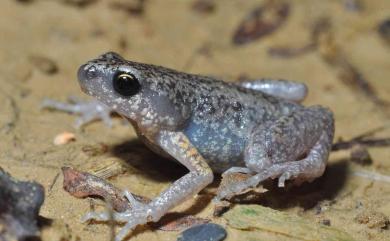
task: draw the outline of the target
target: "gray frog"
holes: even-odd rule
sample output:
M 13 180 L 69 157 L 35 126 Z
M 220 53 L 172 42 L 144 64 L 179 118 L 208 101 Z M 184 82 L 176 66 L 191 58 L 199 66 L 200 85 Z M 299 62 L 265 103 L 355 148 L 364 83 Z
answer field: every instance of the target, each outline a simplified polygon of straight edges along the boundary
M 237 83 L 228 83 L 209 77 L 184 73 L 163 67 L 129 61 L 112 52 L 108 52 L 80 67 L 78 73 L 79 83 L 83 91 L 108 107 L 103 107 L 97 102 L 87 105 L 77 104 L 72 107 L 79 112 L 84 112 L 84 122 L 101 114 L 107 121 L 107 112 L 111 109 L 129 120 L 134 127 L 140 139 L 155 152 L 173 158 L 188 168 L 189 172 L 174 183 L 148 204 L 139 203 L 129 192 L 124 192 L 133 208 L 122 213 L 113 213 L 115 221 L 127 223 L 116 236 L 117 241 L 123 240 L 134 227 L 152 221 L 157 221 L 172 208 L 199 192 L 213 181 L 213 173 L 240 172 L 252 174 L 249 179 L 232 185 L 219 193 L 215 199 L 220 200 L 237 194 L 249 188 L 255 187 L 264 180 L 278 178 L 279 187 L 283 187 L 286 180 L 292 179 L 296 182 L 311 181 L 323 174 L 329 154 L 334 134 L 334 119 L 331 111 L 321 106 L 305 107 L 298 103 L 306 97 L 307 89 L 305 85 L 297 82 L 280 80 L 260 80 Z M 109 220 L 111 216 L 108 212 L 100 213 L 90 212 L 83 219 Z

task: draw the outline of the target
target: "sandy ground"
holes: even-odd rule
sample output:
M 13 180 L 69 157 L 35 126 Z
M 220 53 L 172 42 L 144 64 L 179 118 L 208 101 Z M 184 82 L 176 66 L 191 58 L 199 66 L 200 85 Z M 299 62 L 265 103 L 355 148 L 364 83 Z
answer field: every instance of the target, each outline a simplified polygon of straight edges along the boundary
M 347 140 L 372 129 L 390 125 L 389 108 L 381 108 L 339 79 L 333 68 L 326 64 L 317 50 L 294 58 L 272 58 L 267 51 L 272 46 L 299 46 L 308 41 L 311 23 L 322 17 L 329 17 L 333 24 L 334 39 L 347 58 L 370 82 L 377 91 L 380 98 L 390 101 L 390 45 L 380 38 L 377 32 L 377 25 L 390 15 L 390 0 L 367 0 L 363 2 L 364 9 L 360 12 L 348 11 L 340 1 L 303 0 L 291 1 L 292 7 L 288 21 L 272 34 L 252 43 L 238 47 L 231 43 L 232 34 L 245 15 L 264 1 L 216 1 L 215 11 L 207 14 L 191 10 L 192 1 L 147 0 L 143 14 L 135 14 L 113 6 L 113 2 L 127 1 L 93 1 L 88 5 L 81 7 L 68 3 L 78 1 L 42 0 L 28 1 L 2 0 L 0 4 L 0 104 L 0 137 L 0 166 L 17 178 L 37 181 L 45 187 L 46 197 L 40 215 L 53 222 L 42 229 L 42 240 L 108 240 L 110 232 L 107 224 L 82 224 L 79 218 L 93 206 L 99 209 L 105 206 L 101 202 L 74 198 L 63 190 L 61 168 L 69 165 L 80 170 L 98 173 L 105 169 L 116 175 L 109 180 L 116 185 L 141 195 L 153 197 L 186 172 L 181 167 L 161 160 L 137 142 L 133 129 L 118 118 L 114 118 L 114 126 L 111 130 L 99 122 L 92 123 L 82 130 L 73 129 L 74 116 L 60 112 L 40 110 L 40 103 L 46 97 L 64 101 L 71 95 L 86 98 L 80 91 L 75 77 L 78 66 L 87 60 L 109 50 L 117 51 L 129 59 L 161 65 L 185 71 L 221 77 L 232 81 L 243 75 L 253 78 L 260 77 L 284 78 L 305 82 L 311 89 L 305 105 L 319 104 L 330 107 L 334 111 L 336 122 L 336 140 L 340 138 Z M 390 240 L 389 227 L 383 228 L 359 221 L 360 215 L 390 218 L 390 187 L 388 182 L 375 181 L 353 175 L 354 172 L 363 170 L 390 176 L 390 152 L 388 148 L 369 148 L 373 163 L 364 167 L 350 162 L 350 151 L 333 152 L 325 175 L 313 183 L 286 193 L 280 190 L 265 194 L 265 205 L 287 213 L 296 214 L 314 222 L 330 221 L 330 225 L 345 231 L 357 240 Z M 229 235 L 227 240 L 244 240 L 238 231 L 228 226 L 223 218 L 212 218 L 213 205 L 210 201 L 214 188 L 209 189 L 176 209 L 201 217 L 206 217 L 225 226 Z M 140 227 L 130 236 L 131 240 L 174 240 L 178 233 L 158 231 Z M 62 146 L 53 146 L 53 138 L 64 130 L 76 133 L 76 141 Z M 109 151 L 93 157 L 82 149 L 86 146 L 95 146 L 100 143 L 107 145 Z M 390 137 L 390 130 L 385 128 L 375 137 Z M 273 233 L 262 233 L 266 239 L 275 240 Z M 318 206 L 322 211 L 318 215 Z

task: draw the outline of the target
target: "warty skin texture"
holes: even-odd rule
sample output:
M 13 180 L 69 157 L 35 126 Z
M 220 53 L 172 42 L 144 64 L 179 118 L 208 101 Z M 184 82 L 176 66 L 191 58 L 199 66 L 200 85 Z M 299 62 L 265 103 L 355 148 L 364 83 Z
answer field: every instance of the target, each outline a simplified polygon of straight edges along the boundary
M 231 167 L 243 164 L 243 152 L 252 129 L 255 125 L 274 120 L 281 116 L 287 115 L 293 110 L 303 108 L 299 104 L 268 95 L 261 92 L 245 88 L 235 84 L 228 83 L 205 76 L 191 75 L 162 67 L 128 61 L 113 53 L 109 53 L 89 62 L 80 68 L 79 78 L 82 89 L 130 120 L 140 134 L 147 136 L 149 141 L 154 144 L 154 135 L 161 130 L 181 131 L 195 144 L 198 150 L 210 163 L 211 168 L 216 172 L 220 173 Z M 120 70 L 134 74 L 140 82 L 142 87 L 140 93 L 129 98 L 122 97 L 112 89 L 112 79 L 115 73 Z
M 279 186 L 283 186 L 285 181 L 293 178 L 295 182 L 310 181 L 319 176 L 324 172 L 334 132 L 333 116 L 329 110 L 320 106 L 304 107 L 298 103 L 306 96 L 307 88 L 302 84 L 290 81 L 282 81 L 260 80 L 235 84 L 204 76 L 188 74 L 163 67 L 128 61 L 115 53 L 109 52 L 81 66 L 78 73 L 79 82 L 83 91 L 92 96 L 126 118 L 132 123 L 141 139 L 153 150 L 162 155 L 169 156 L 186 166 L 190 172 L 178 180 L 149 204 L 138 203 L 127 193 L 128 198 L 135 208 L 124 213 L 116 213 L 113 217 L 118 221 L 127 223 L 115 239 L 122 240 L 135 226 L 151 221 L 156 221 L 170 209 L 198 192 L 213 181 L 213 172 L 244 172 L 254 174 L 248 180 L 235 184 L 218 194 L 217 200 L 229 197 L 246 189 L 257 185 L 262 181 L 269 178 L 279 178 Z M 137 92 L 128 97 L 117 92 L 113 86 L 113 81 L 119 73 L 126 73 L 134 77 L 139 85 Z M 106 220 L 110 217 L 108 213 L 92 213 L 87 214 L 86 219 Z

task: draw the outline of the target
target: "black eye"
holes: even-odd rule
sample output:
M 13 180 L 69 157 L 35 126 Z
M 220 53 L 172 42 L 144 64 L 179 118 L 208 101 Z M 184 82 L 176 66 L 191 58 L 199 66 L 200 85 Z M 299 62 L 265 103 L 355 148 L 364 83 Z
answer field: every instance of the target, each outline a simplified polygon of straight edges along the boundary
M 121 95 L 128 97 L 137 94 L 140 89 L 140 84 L 135 76 L 129 73 L 121 72 L 119 72 L 114 76 L 113 81 L 113 87 L 115 91 Z

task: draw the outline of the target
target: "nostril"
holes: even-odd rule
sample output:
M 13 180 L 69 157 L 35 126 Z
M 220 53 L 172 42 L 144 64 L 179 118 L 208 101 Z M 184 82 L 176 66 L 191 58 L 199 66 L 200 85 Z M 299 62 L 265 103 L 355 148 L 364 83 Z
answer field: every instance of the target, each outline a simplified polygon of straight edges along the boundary
M 86 71 L 86 75 L 87 79 L 92 79 L 96 78 L 97 74 L 97 71 L 95 66 L 92 66 L 88 67 Z
M 78 78 L 80 81 L 84 81 L 88 80 L 93 79 L 97 76 L 97 71 L 95 66 L 86 64 L 81 66 L 80 67 L 78 71 Z

